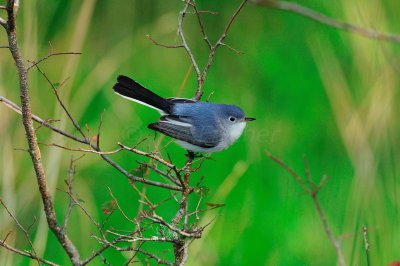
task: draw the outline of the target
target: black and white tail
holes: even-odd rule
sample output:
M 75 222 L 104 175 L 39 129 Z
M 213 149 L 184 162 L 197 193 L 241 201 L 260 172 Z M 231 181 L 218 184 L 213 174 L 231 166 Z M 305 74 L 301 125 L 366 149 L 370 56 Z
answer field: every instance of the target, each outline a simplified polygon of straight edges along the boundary
M 155 109 L 160 112 L 170 114 L 171 110 L 173 103 L 172 103 L 149 90 L 145 88 L 141 85 L 128 77 L 121 75 L 117 77 L 117 83 L 112 87 L 115 92 L 123 97 L 149 107 Z

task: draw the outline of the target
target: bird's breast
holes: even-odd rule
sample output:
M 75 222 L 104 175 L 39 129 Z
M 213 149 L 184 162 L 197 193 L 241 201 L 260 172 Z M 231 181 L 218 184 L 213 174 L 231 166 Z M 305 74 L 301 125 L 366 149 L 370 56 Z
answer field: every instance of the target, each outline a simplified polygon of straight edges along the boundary
M 233 124 L 229 129 L 228 127 L 228 132 L 227 132 L 229 144 L 231 144 L 234 142 L 241 136 L 246 125 L 246 123 L 244 122 L 240 122 L 235 124 Z

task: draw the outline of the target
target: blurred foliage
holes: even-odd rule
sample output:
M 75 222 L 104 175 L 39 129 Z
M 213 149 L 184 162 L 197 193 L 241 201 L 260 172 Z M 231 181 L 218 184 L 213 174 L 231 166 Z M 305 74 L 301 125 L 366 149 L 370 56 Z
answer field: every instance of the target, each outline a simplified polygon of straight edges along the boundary
M 265 156 L 264 151 L 269 150 L 299 172 L 303 172 L 302 156 L 307 155 L 313 175 L 318 178 L 327 173 L 331 178 L 320 194 L 320 200 L 334 235 L 342 237 L 342 247 L 348 265 L 366 265 L 361 229 L 363 223 L 368 226 L 372 265 L 386 265 L 399 258 L 400 242 L 400 183 L 397 166 L 399 161 L 398 86 L 398 45 L 369 39 L 330 28 L 293 14 L 263 8 L 249 3 L 235 22 L 225 42 L 244 53 L 239 55 L 224 46 L 219 50 L 204 86 L 206 98 L 213 91 L 212 101 L 239 105 L 257 121 L 249 124 L 240 140 L 228 150 L 213 155 L 193 178 L 205 176 L 204 185 L 210 188 L 206 202 L 227 205 L 204 216 L 202 224 L 217 217 L 200 240 L 196 240 L 191 246 L 188 265 L 336 265 L 335 251 L 327 238 L 310 198 L 305 195 L 291 177 Z M 159 117 L 157 113 L 116 96 L 111 89 L 118 74 L 127 74 L 163 96 L 192 97 L 196 86 L 194 73 L 181 93 L 179 89 L 191 64 L 184 50 L 159 48 L 144 36 L 149 33 L 157 41 L 168 44 L 180 44 L 176 34 L 178 14 L 183 2 L 177 0 L 49 1 L 29 0 L 21 2 L 18 24 L 20 42 L 25 59 L 35 60 L 52 51 L 81 51 L 82 56 L 60 56 L 49 59 L 41 66 L 54 83 L 68 80 L 59 93 L 81 124 L 96 130 L 100 114 L 104 110 L 102 146 L 105 151 L 114 149 L 118 140 L 129 146 L 152 134 L 145 126 Z M 38 254 L 63 265 L 69 264 L 66 255 L 47 228 L 29 157 L 26 152 L 14 149 L 26 147 L 20 117 L 0 104 L 0 196 L 26 226 L 36 217 L 38 221 L 32 234 Z M 75 180 L 75 191 L 95 218 L 100 221 L 106 218 L 101 208 L 111 200 L 108 188 L 116 195 L 122 208 L 133 217 L 138 207 L 138 196 L 124 177 L 106 164 L 97 155 L 87 155 L 78 162 Z M 379 1 L 327 1 L 307 0 L 300 3 L 341 20 L 382 31 L 400 32 L 397 20 L 400 2 L 395 0 Z M 43 146 L 42 153 L 58 216 L 61 220 L 67 208 L 67 196 L 55 188 L 65 188 L 70 152 Z M 34 113 L 44 118 L 62 119 L 56 126 L 73 130 L 57 104 L 50 87 L 37 71 L 32 68 L 29 77 Z M 201 10 L 219 11 L 217 15 L 203 14 L 206 29 L 212 41 L 218 38 L 239 1 L 222 1 L 202 0 L 197 2 Z M 85 258 L 100 245 L 90 236 L 95 229 L 84 215 L 76 209 L 72 213 L 69 231 Z M 0 48 L 0 94 L 18 103 L 17 75 L 8 51 Z M 204 66 L 208 53 L 194 16 L 187 16 L 185 31 L 199 63 Z M 6 213 L 0 210 L 0 237 L 13 230 L 8 240 L 14 246 L 29 248 L 25 240 Z M 39 141 L 77 147 L 77 145 L 42 128 L 39 132 Z M 28 260 L 0 249 L 0 265 L 28 265 Z M 127 169 L 137 168 L 136 156 L 124 153 L 112 157 Z M 172 143 L 165 149 L 178 164 L 184 161 L 184 151 Z M 113 264 L 120 265 L 128 259 L 124 255 L 110 250 L 103 255 Z M 147 194 L 156 201 L 165 198 L 166 192 L 161 189 L 148 187 Z M 123 229 L 129 226 L 122 217 L 115 215 L 109 220 L 113 227 Z M 154 145 L 151 137 L 141 148 L 148 149 Z M 5 32 L 1 31 L 0 44 L 6 44 Z M 165 250 L 168 246 L 157 245 L 158 250 Z M 170 140 L 165 137 L 162 146 Z

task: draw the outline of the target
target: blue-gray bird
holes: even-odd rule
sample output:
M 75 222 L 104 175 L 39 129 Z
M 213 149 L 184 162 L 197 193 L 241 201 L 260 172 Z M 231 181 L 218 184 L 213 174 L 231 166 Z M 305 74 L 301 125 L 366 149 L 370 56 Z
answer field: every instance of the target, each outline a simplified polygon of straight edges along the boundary
M 117 78 L 117 82 L 113 87 L 114 91 L 123 97 L 149 107 L 158 110 L 162 116 L 159 121 L 148 125 L 148 128 L 160 132 L 177 140 L 177 143 L 189 151 L 196 152 L 204 152 L 208 153 L 217 152 L 226 149 L 236 141 L 241 135 L 246 125 L 246 122 L 255 120 L 255 118 L 246 117 L 242 109 L 234 105 L 219 104 L 207 102 L 200 102 L 184 98 L 164 98 L 154 93 L 128 77 L 122 75 Z

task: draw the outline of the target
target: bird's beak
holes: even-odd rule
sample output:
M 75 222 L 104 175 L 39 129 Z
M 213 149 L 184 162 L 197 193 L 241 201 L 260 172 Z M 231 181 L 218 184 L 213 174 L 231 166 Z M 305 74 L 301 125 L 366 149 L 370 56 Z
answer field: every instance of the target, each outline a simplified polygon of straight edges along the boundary
M 247 122 L 257 120 L 255 118 L 245 117 L 245 119 L 243 119 Z

